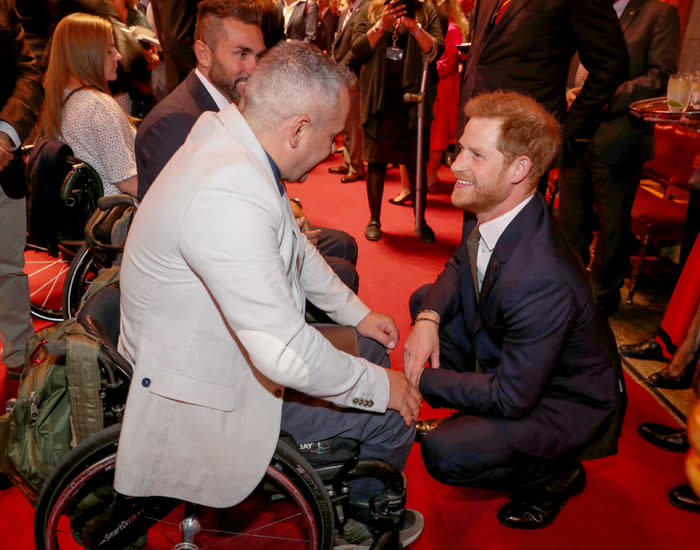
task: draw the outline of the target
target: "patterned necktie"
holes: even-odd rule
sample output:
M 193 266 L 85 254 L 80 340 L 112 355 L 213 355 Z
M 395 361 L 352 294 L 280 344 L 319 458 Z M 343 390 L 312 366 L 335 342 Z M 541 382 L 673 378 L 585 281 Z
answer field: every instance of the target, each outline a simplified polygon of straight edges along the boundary
M 467 240 L 468 255 L 471 269 L 476 299 L 478 304 L 479 298 L 479 290 L 477 270 L 477 261 L 480 238 L 481 238 L 478 223 L 473 229 Z
M 499 1 L 494 11 L 493 15 L 491 19 L 491 25 L 493 26 L 498 23 L 503 14 L 505 10 L 512 1 L 513 0 L 499 0 Z

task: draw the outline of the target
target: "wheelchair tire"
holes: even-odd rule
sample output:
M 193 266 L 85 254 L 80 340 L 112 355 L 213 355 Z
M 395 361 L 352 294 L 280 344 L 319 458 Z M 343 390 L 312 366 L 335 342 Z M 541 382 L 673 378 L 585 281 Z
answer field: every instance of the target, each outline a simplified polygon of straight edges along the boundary
M 66 274 L 62 290 L 62 311 L 65 319 L 73 317 L 77 312 L 80 306 L 81 301 L 90 283 L 97 275 L 102 266 L 99 265 L 92 252 L 86 245 L 82 245 L 71 262 Z
M 24 250 L 25 266 L 25 271 L 28 275 L 31 312 L 37 318 L 53 322 L 64 320 L 61 292 L 69 271 L 69 266 L 72 259 L 71 251 L 62 247 L 59 251 L 57 256 L 52 256 L 45 247 L 27 243 Z
M 180 546 L 186 548 L 248 549 L 278 547 L 289 549 L 302 548 L 328 550 L 333 543 L 333 515 L 329 497 L 318 475 L 292 446 L 280 440 L 266 475 L 253 494 L 237 506 L 225 510 L 194 506 L 174 499 L 156 497 L 138 498 L 120 495 L 112 488 L 120 425 L 116 424 L 103 430 L 85 440 L 64 457 L 44 484 L 35 507 L 34 528 L 36 549 L 52 550 L 80 547 L 107 549 L 172 549 L 183 540 L 179 524 L 194 508 L 202 529 L 194 539 L 195 546 Z

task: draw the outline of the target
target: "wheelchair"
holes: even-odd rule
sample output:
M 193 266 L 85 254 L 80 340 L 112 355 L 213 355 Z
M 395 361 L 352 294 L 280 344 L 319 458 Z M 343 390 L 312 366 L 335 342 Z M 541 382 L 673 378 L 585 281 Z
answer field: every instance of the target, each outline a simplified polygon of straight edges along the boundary
M 124 401 L 120 403 L 132 375 L 131 367 L 115 348 L 119 333 L 119 291 L 117 286 L 106 286 L 89 297 L 78 313 L 77 321 L 101 341 L 100 364 L 116 375 L 105 386 L 104 412 L 115 422 L 81 442 L 61 460 L 43 486 L 36 502 L 34 524 L 35 548 L 49 550 L 79 548 L 196 550 L 209 548 L 226 549 L 244 548 L 327 549 L 332 548 L 336 526 L 341 530 L 354 506 L 350 498 L 349 481 L 370 476 L 381 481 L 386 489 L 362 506 L 364 515 L 375 534 L 372 549 L 399 549 L 399 527 L 405 506 L 405 484 L 402 473 L 383 461 L 357 458 L 357 441 L 340 440 L 345 451 L 328 459 L 308 461 L 300 452 L 291 436 L 282 433 L 264 477 L 253 493 L 241 503 L 229 509 L 215 509 L 164 497 L 135 498 L 119 494 L 113 489 L 114 470 L 119 439 L 121 413 Z
M 89 217 L 97 207 L 97 201 L 104 194 L 101 178 L 90 165 L 75 158 L 69 147 L 52 140 L 42 138 L 33 146 L 22 147 L 22 154 L 28 157 L 26 162 L 30 185 L 28 216 L 28 235 L 25 250 L 25 267 L 29 277 L 31 308 L 32 313 L 38 318 L 56 322 L 64 319 L 61 297 L 58 293 L 62 288 L 71 262 L 83 243 L 83 230 Z

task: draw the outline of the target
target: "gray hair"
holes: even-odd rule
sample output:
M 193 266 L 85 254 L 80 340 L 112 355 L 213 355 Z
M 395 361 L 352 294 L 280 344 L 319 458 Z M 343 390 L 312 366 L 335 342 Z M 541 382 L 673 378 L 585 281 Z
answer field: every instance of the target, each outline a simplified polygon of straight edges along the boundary
M 348 90 L 356 81 L 355 76 L 343 65 L 337 64 L 326 56 L 316 47 L 300 41 L 289 41 L 280 43 L 266 52 L 247 82 L 243 114 L 249 119 L 254 119 L 256 123 L 269 127 L 294 116 L 305 115 L 312 117 L 312 122 L 322 124 L 336 111 L 342 88 Z

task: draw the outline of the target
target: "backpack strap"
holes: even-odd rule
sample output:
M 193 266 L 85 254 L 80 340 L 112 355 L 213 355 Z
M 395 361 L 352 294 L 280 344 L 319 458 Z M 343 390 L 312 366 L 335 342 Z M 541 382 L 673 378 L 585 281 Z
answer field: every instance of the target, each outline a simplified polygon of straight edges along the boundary
M 104 420 L 100 392 L 101 382 L 98 361 L 98 354 L 101 346 L 97 340 L 85 333 L 84 329 L 77 322 L 67 331 L 66 374 L 71 405 L 73 427 L 76 441 L 80 442 L 86 437 L 104 428 Z

